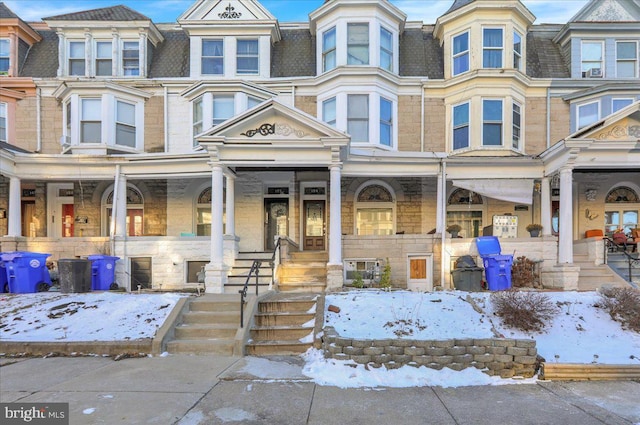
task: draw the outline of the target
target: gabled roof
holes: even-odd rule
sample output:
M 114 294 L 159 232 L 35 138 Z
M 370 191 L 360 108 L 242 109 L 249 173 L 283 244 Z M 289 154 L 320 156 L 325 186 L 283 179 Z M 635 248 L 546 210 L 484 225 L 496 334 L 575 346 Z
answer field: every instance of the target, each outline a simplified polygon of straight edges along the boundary
M 119 5 L 110 7 L 89 10 L 65 14 L 43 18 L 44 21 L 48 20 L 73 21 L 151 21 L 150 18 L 124 5 Z
M 23 77 L 44 78 L 54 78 L 57 76 L 58 62 L 58 36 L 54 30 L 42 30 L 37 32 L 43 39 L 31 47 L 22 67 L 19 71 L 19 75 Z
M 458 9 L 476 0 L 455 0 L 453 4 L 451 6 L 443 15 L 445 15 Z
M 575 15 L 567 23 L 580 22 L 631 22 L 640 20 L 640 0 L 591 0 Z
M 565 140 L 580 139 L 587 139 L 591 138 L 601 140 L 623 139 L 640 141 L 640 101 L 636 101 L 630 105 L 596 122 L 577 131 L 566 138 Z
M 20 19 L 18 15 L 17 15 L 7 7 L 4 3 L 5 2 L 0 2 L 0 19 Z
M 30 45 L 31 45 L 41 40 L 37 32 L 10 9 L 6 5 L 4 2 L 0 2 L 0 23 L 4 26 L 18 26 L 19 30 L 19 37 L 24 40 Z

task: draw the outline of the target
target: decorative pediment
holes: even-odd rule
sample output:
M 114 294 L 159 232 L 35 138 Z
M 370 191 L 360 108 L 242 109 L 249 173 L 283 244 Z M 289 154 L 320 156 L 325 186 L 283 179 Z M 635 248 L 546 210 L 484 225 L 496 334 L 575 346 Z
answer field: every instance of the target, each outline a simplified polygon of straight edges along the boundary
M 275 17 L 257 1 L 251 0 L 199 0 L 178 18 L 178 21 L 181 25 L 203 21 L 219 21 L 223 22 L 238 21 L 274 21 Z
M 572 18 L 570 22 L 623 22 L 638 21 L 640 18 L 640 8 L 635 2 L 626 0 L 592 0 Z
M 621 141 L 626 140 L 640 140 L 640 102 L 635 102 L 627 107 L 569 136 L 566 140 L 585 139 Z

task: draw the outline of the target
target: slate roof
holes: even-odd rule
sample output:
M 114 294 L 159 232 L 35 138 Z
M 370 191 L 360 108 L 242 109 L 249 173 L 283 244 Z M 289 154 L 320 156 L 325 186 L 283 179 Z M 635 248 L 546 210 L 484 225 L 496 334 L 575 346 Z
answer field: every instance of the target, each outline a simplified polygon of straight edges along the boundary
M 0 19 L 20 19 L 19 16 L 18 16 L 5 5 L 4 2 L 0 2 Z
M 403 32 L 400 39 L 399 48 L 399 74 L 402 76 L 425 76 L 431 79 L 440 79 L 444 78 L 444 65 L 443 52 L 437 40 L 433 36 L 433 26 L 425 26 L 421 29 L 408 29 Z
M 0 141 L 0 150 L 7 150 L 15 152 L 26 153 L 34 153 L 14 145 L 12 145 L 8 143 Z
M 188 77 L 190 72 L 190 63 L 189 59 L 190 49 L 189 37 L 183 30 L 170 30 L 168 31 L 160 31 L 165 40 L 157 46 L 153 51 L 152 60 L 149 69 L 149 78 L 167 78 Z
M 58 37 L 55 31 L 51 30 L 39 30 L 38 33 L 43 39 L 39 42 L 34 44 L 29 50 L 22 68 L 19 72 L 20 76 L 38 78 L 54 78 L 57 76 L 58 62 Z
M 553 38 L 563 25 L 546 25 L 540 28 L 532 27 L 527 36 L 527 49 L 526 53 L 527 67 L 527 75 L 534 78 L 570 78 L 570 72 L 565 62 L 562 54 L 558 45 L 553 42 Z
M 151 19 L 144 15 L 123 5 L 117 5 L 117 6 L 95 9 L 71 13 L 59 15 L 43 18 L 44 21 L 49 20 L 82 21 L 86 20 L 101 21 L 138 21 L 143 20 L 150 21 Z
M 281 32 L 282 37 L 281 41 L 272 46 L 271 53 L 271 78 L 284 77 L 312 76 L 316 75 L 316 57 L 315 53 L 316 45 L 316 38 L 312 35 L 308 29 L 282 29 Z
M 443 16 L 463 7 L 464 6 L 471 3 L 476 0 L 455 0 L 451 7 L 441 16 Z

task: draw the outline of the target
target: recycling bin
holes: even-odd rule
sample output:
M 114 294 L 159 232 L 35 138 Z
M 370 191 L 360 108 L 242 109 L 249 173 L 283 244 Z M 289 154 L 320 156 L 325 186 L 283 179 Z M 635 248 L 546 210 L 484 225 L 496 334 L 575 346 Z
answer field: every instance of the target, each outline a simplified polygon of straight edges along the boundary
M 92 288 L 92 264 L 90 260 L 82 259 L 59 259 L 58 265 L 60 288 L 60 293 L 81 293 L 90 292 Z
M 19 251 L 7 252 L 0 254 L 0 258 L 3 262 L 5 267 L 8 288 L 10 293 L 31 293 L 48 291 L 51 286 L 51 282 L 48 270 L 46 266 L 46 260 L 51 254 Z
M 119 258 L 119 257 L 104 255 L 91 255 L 87 257 L 92 263 L 92 284 L 91 286 L 92 290 L 104 290 L 117 289 L 117 284 L 115 281 L 115 263 Z
M 497 237 L 493 236 L 484 236 L 476 238 L 476 245 L 483 262 L 488 289 L 492 291 L 509 290 L 512 285 L 511 269 L 513 261 L 513 255 L 502 255 L 499 241 Z
M 7 275 L 7 271 L 5 263 L 1 258 L 2 258 L 2 253 L 0 253 L 0 293 L 5 293 L 9 292 Z
M 455 268 L 451 271 L 454 288 L 462 291 L 477 292 L 483 290 L 482 281 L 483 269 L 477 266 L 475 262 L 471 256 L 466 255 L 456 259 Z

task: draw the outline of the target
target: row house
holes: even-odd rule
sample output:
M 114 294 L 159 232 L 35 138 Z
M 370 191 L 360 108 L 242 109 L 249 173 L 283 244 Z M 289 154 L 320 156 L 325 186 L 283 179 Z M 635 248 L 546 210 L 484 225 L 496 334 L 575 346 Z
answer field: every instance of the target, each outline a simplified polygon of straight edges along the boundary
M 539 261 L 542 283 L 549 288 L 577 289 L 581 267 L 604 262 L 603 241 L 584 237 L 589 229 L 611 234 L 616 228 L 637 229 L 640 211 L 640 3 L 636 0 L 591 0 L 566 24 L 534 24 L 535 17 L 520 0 L 457 0 L 432 24 L 407 20 L 407 14 L 387 0 L 327 0 L 302 23 L 282 23 L 256 0 L 198 0 L 173 23 L 158 23 L 123 5 L 42 18 L 42 22 L 26 23 L 0 2 L 0 251 L 26 250 L 52 253 L 53 260 L 103 253 L 118 256 L 116 280 L 124 288 L 182 289 L 195 285 L 202 270 L 207 292 L 235 292 L 240 259 L 262 255 L 279 263 L 271 284 L 285 285 L 299 279 L 294 269 L 320 270 L 314 289 L 337 289 L 359 269 L 368 277 L 389 262 L 394 286 L 423 290 L 452 287 L 450 272 L 456 257 L 478 254 L 473 239 L 484 234 L 500 235 L 503 251 Z M 531 239 L 525 229 L 529 223 L 542 223 L 542 237 Z M 453 223 L 462 227 L 457 238 L 446 231 Z

